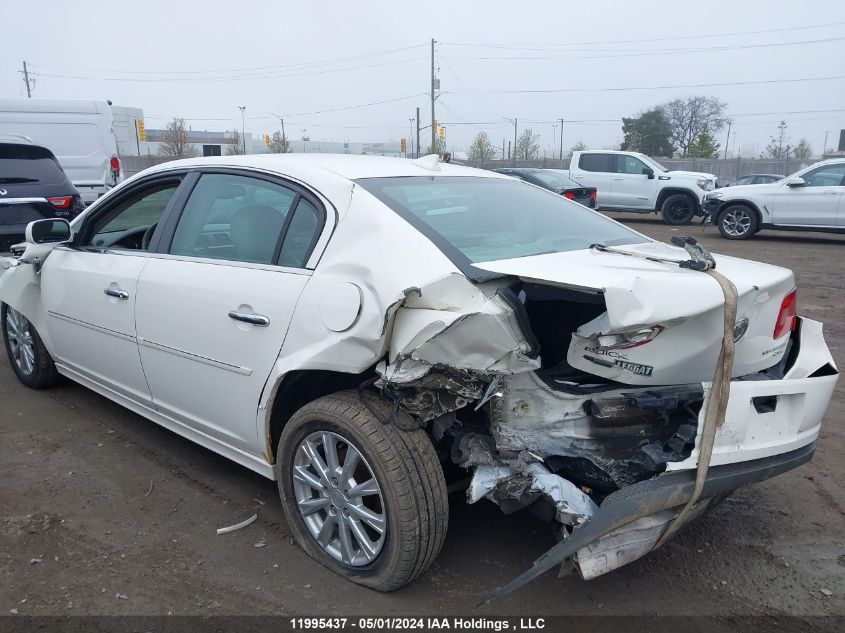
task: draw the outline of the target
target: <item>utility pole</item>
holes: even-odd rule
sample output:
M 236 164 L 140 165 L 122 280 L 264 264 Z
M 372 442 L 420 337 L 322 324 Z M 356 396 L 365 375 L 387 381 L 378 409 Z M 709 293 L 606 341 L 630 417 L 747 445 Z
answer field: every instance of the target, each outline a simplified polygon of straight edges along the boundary
M 242 136 L 243 154 L 246 154 L 246 149 L 245 128 L 245 120 L 244 115 L 246 106 L 239 106 L 242 116 Z
M 727 135 L 725 146 L 725 150 L 724 159 L 726 160 L 727 158 L 729 142 L 730 142 L 730 138 L 732 122 L 729 118 L 727 122 L 728 126 Z
M 416 109 L 416 151 L 415 158 L 419 158 L 421 150 L 420 147 L 420 109 L 418 106 Z
M 136 143 L 137 155 L 140 156 L 140 146 L 139 141 L 138 124 L 138 120 L 135 120 L 134 125 L 135 135 L 136 139 Z
M 508 159 L 512 158 L 511 157 L 512 150 L 511 149 L 511 141 L 508 141 Z
M 284 125 L 284 121 L 283 117 L 271 113 L 275 118 L 279 119 L 281 128 L 282 140 L 282 146 L 287 153 L 287 148 L 288 144 L 286 140 L 285 130 Z
M 518 144 L 517 136 L 518 130 L 518 118 L 515 117 L 513 121 L 514 126 L 514 130 L 513 153 L 513 166 L 516 167 Z
M 31 98 L 31 89 L 27 66 L 25 59 L 23 62 L 23 75 L 26 86 L 27 98 Z
M 562 160 L 563 158 L 563 140 L 564 124 L 564 120 L 562 117 L 560 120 L 560 152 L 559 159 Z
M 415 119 L 412 117 L 408 119 L 411 126 L 411 134 L 409 140 L 411 147 L 410 155 L 406 149 L 406 158 L 414 156 L 414 141 L 413 137 L 414 127 L 414 123 Z
M 505 147 L 506 141 L 507 140 L 503 139 L 502 148 L 502 160 L 505 160 Z
M 825 131 L 825 138 L 823 146 L 821 155 L 823 158 L 826 153 L 828 140 L 829 131 Z
M 432 152 L 435 152 L 436 144 L 436 133 L 435 98 L 435 41 L 433 37 L 431 40 L 431 90 L 430 94 L 431 104 L 431 146 Z

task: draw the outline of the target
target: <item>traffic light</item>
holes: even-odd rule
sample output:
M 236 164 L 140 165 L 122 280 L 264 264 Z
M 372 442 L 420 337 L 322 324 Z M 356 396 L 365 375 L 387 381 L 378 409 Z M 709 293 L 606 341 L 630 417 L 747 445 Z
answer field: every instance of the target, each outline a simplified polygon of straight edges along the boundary
M 440 127 L 439 130 L 439 137 L 441 141 L 445 141 L 445 127 Z
M 405 139 L 404 137 L 400 139 L 400 149 L 401 153 L 406 153 L 407 146 L 406 143 L 406 137 Z
M 143 120 L 136 120 L 138 140 L 145 141 L 145 126 Z
M 263 139 L 264 137 L 264 143 L 269 146 L 270 142 L 270 135 L 266 133 L 265 132 Z

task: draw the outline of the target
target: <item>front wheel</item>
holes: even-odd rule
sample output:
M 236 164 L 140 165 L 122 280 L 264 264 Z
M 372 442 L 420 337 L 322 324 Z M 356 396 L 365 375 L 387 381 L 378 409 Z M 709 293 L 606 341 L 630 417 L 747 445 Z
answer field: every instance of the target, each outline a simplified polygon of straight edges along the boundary
M 54 363 L 36 330 L 24 315 L 6 304 L 2 304 L 0 308 L 0 319 L 2 323 L 3 337 L 7 354 L 13 369 L 19 380 L 25 385 L 31 388 L 38 389 L 46 388 L 53 385 L 59 379 Z
M 742 240 L 747 239 L 754 235 L 758 229 L 758 220 L 756 215 L 753 210 L 744 205 L 732 205 L 724 209 L 719 215 L 717 221 L 718 228 L 722 236 L 728 239 L 735 240 Z
M 359 393 L 350 391 L 322 397 L 308 404 L 294 414 L 285 426 L 280 439 L 277 453 L 276 472 L 282 502 L 289 525 L 301 547 L 315 560 L 348 580 L 381 591 L 392 591 L 410 582 L 427 569 L 442 548 L 448 521 L 448 505 L 445 480 L 433 446 L 423 430 L 403 431 L 391 423 L 382 423 L 360 400 Z M 390 414 L 390 406 L 377 401 L 371 393 L 372 405 L 386 417 Z
M 690 223 L 694 216 L 696 211 L 697 205 L 691 197 L 685 194 L 674 194 L 667 197 L 661 206 L 661 210 L 664 221 L 668 224 L 673 225 L 685 225 Z

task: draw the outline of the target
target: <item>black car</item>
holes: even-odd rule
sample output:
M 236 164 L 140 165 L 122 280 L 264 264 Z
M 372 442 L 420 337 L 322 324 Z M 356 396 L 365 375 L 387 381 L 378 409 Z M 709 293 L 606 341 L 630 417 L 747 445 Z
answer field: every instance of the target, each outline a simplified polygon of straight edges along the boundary
M 530 183 L 558 193 L 571 200 L 593 209 L 597 209 L 597 189 L 593 187 L 584 187 L 558 170 L 534 168 L 501 168 L 493 171 L 513 176 Z
M 0 138 L 0 252 L 8 252 L 11 245 L 23 240 L 27 224 L 34 220 L 56 217 L 70 220 L 77 216 L 84 208 L 80 195 L 62 169 L 53 153 L 47 148 L 26 142 Z

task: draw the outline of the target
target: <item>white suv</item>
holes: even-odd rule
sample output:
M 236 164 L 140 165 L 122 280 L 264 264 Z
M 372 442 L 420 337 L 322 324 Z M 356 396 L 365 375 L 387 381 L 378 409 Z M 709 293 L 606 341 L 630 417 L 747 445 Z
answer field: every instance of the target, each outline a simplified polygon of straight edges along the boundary
M 709 193 L 705 198 L 704 207 L 724 238 L 736 240 L 748 239 L 761 229 L 801 230 L 829 232 L 845 232 L 845 218 L 841 215 L 845 208 L 845 159 L 833 159 L 817 163 L 775 183 L 732 187 Z

